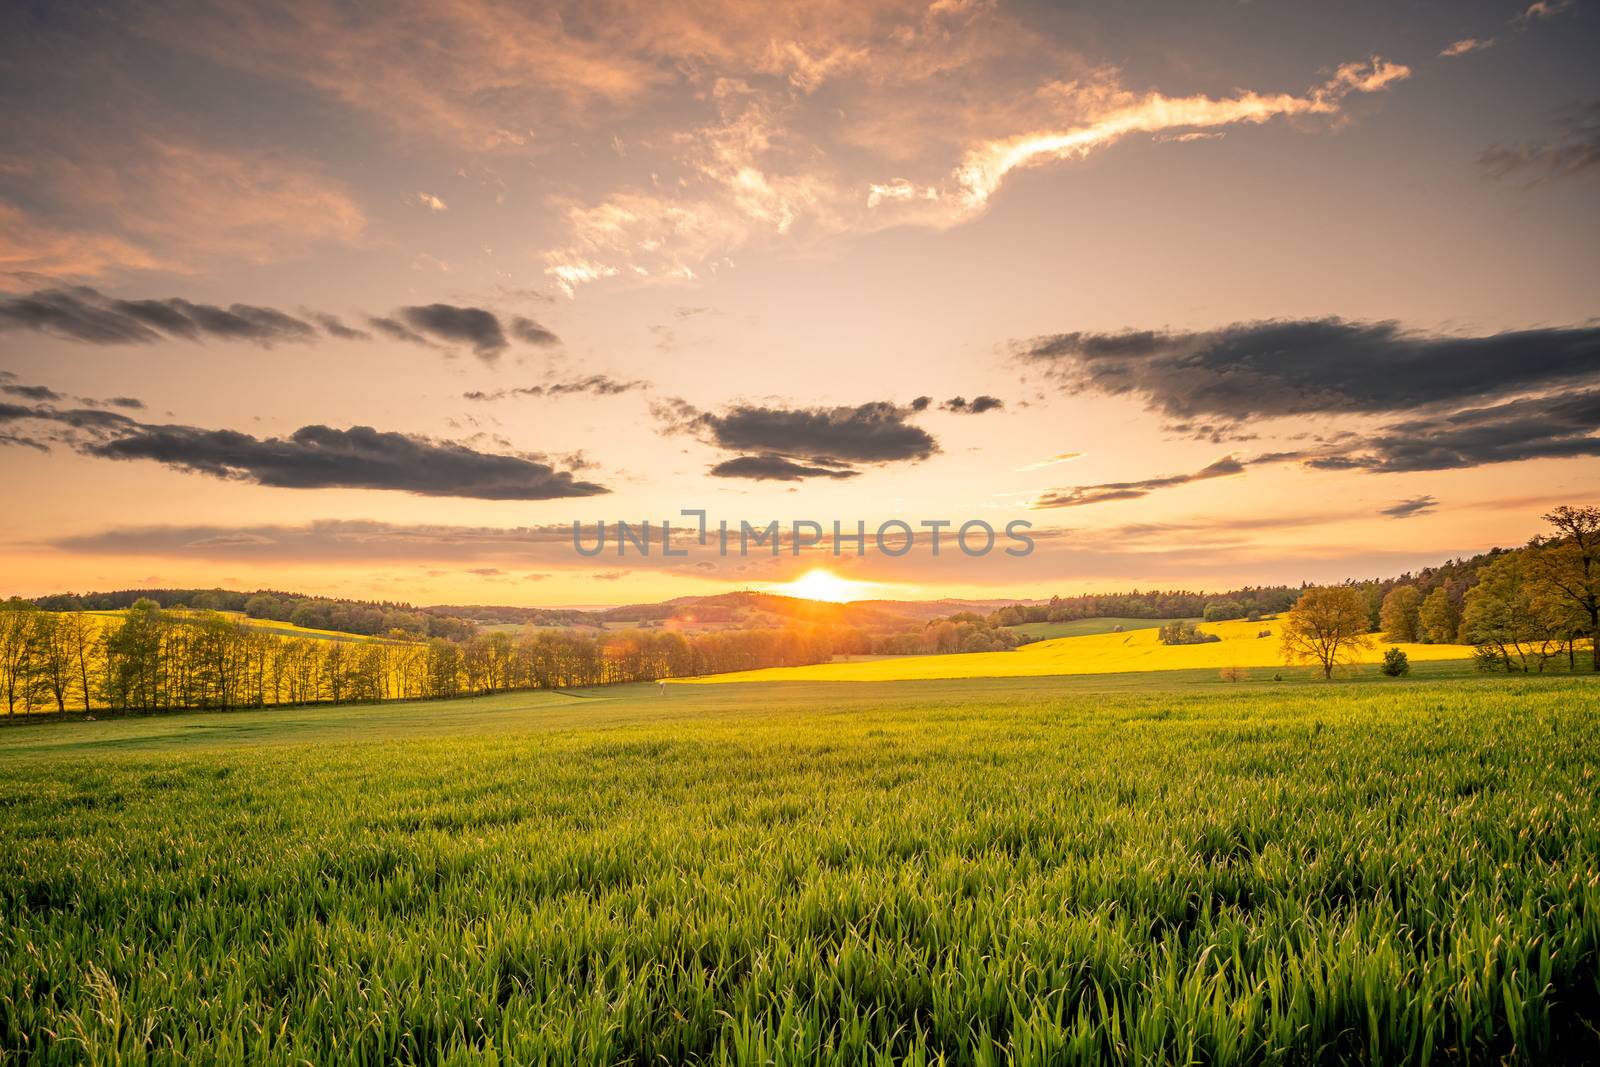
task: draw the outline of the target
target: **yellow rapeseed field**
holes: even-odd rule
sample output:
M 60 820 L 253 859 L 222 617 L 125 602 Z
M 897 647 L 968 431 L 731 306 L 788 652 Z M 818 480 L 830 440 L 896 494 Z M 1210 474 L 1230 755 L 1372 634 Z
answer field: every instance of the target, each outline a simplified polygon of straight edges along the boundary
M 1256 622 L 1241 621 L 1203 624 L 1201 630 L 1218 635 L 1221 641 L 1194 645 L 1164 646 L 1155 628 L 1042 641 L 1004 652 L 892 657 L 884 659 L 763 669 L 684 680 L 698 684 L 759 681 L 887 681 L 987 677 L 1014 677 L 1134 672 L 1207 668 L 1273 668 L 1283 666 L 1279 619 Z M 1411 644 L 1391 646 L 1374 637 L 1372 648 L 1357 658 L 1362 663 L 1378 663 L 1388 647 L 1401 647 L 1413 661 L 1468 659 L 1472 652 L 1470 646 Z

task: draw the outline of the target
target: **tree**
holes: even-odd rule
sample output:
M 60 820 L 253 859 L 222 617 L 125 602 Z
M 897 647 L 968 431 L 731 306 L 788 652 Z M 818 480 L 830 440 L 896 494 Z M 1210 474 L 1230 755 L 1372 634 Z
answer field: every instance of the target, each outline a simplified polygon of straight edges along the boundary
M 1281 628 L 1282 652 L 1287 663 L 1315 663 L 1323 669 L 1325 679 L 1331 678 L 1335 666 L 1352 661 L 1357 653 L 1371 648 L 1371 618 L 1367 592 L 1360 586 L 1308 587 L 1284 618 Z
M 34 618 L 37 610 L 32 603 L 14 597 L 0 604 L 0 691 L 5 697 L 8 715 L 15 715 L 20 701 L 25 712 L 31 708 L 36 675 L 35 652 L 36 630 Z
M 1207 622 L 1226 621 L 1244 618 L 1247 612 L 1245 607 L 1237 601 L 1229 600 L 1207 602 L 1203 610 L 1203 620 Z
M 1570 632 L 1571 617 L 1565 604 L 1553 598 L 1527 579 L 1528 553 L 1518 552 L 1501 555 L 1480 573 L 1478 584 L 1468 591 L 1461 629 L 1465 639 L 1477 646 L 1478 663 L 1481 669 L 1527 672 L 1532 664 L 1542 671 L 1547 662 L 1565 647 L 1565 632 Z
M 1386 652 L 1379 671 L 1386 676 L 1393 677 L 1400 677 L 1408 673 L 1410 669 L 1409 659 L 1404 650 L 1396 647 L 1390 647 Z
M 1417 589 L 1410 585 L 1396 585 L 1384 598 L 1380 612 L 1380 626 L 1387 640 L 1396 643 L 1413 643 L 1419 640 L 1419 610 L 1422 598 Z
M 1427 643 L 1443 644 L 1454 643 L 1457 639 L 1460 626 L 1460 613 L 1455 603 L 1450 597 L 1445 588 L 1441 586 L 1433 590 L 1421 603 L 1418 614 L 1419 637 Z
M 1542 517 L 1558 531 L 1554 537 L 1535 537 L 1527 550 L 1529 579 L 1554 598 L 1565 602 L 1585 621 L 1584 634 L 1590 642 L 1591 671 L 1600 671 L 1600 508 L 1562 506 Z

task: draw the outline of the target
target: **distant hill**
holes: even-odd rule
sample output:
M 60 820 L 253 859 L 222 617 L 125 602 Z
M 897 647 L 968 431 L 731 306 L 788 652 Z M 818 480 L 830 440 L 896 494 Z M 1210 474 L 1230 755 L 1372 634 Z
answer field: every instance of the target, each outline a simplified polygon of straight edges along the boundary
M 1039 599 L 1018 598 L 905 600 L 874 599 L 839 604 L 746 590 L 603 608 L 554 608 L 501 605 L 436 605 L 416 607 L 404 602 L 347 600 L 271 590 L 239 591 L 219 589 L 152 588 L 44 596 L 32 601 L 46 611 L 123 610 L 140 598 L 152 599 L 163 606 L 239 612 L 253 619 L 279 621 L 310 629 L 373 636 L 399 631 L 413 637 L 462 637 L 477 627 L 520 628 L 524 626 L 607 629 L 660 628 L 688 632 L 728 629 L 780 628 L 798 623 L 855 629 L 872 635 L 920 628 L 933 621 L 969 613 L 1034 637 L 1053 636 L 1067 623 L 1107 619 L 1106 627 L 1138 621 L 1202 617 L 1209 605 L 1230 605 L 1265 616 L 1285 609 L 1299 594 L 1297 586 L 1249 587 L 1218 593 L 1183 590 L 1150 590 Z M 1357 581 L 1371 596 L 1374 617 L 1383 595 L 1396 584 L 1413 584 L 1424 594 L 1443 587 L 1458 604 L 1483 567 L 1507 550 L 1497 549 L 1466 559 L 1458 559 L 1395 577 Z M 1101 624 L 1091 622 L 1071 632 L 1095 632 Z

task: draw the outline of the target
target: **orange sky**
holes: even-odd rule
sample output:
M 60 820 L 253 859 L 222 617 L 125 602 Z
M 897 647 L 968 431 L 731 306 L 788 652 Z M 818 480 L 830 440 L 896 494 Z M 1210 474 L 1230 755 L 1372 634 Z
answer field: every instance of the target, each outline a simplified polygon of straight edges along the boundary
M 1328 11 L 1156 4 L 1091 13 L 979 0 L 821 5 L 404 3 L 382 13 L 323 0 L 293 0 L 268 19 L 255 5 L 155 3 L 122 10 L 6 13 L 0 29 L 0 484 L 0 595 L 152 585 L 262 587 L 423 603 L 604 604 L 783 582 L 820 564 L 818 556 L 581 559 L 552 528 L 708 511 L 715 521 L 1031 521 L 1039 546 L 1030 557 L 819 559 L 879 596 L 1035 596 L 1135 586 L 1208 587 L 1388 574 L 1530 536 L 1550 504 L 1592 501 L 1599 486 L 1597 277 L 1595 11 L 1474 3 L 1424 13 L 1365 3 Z

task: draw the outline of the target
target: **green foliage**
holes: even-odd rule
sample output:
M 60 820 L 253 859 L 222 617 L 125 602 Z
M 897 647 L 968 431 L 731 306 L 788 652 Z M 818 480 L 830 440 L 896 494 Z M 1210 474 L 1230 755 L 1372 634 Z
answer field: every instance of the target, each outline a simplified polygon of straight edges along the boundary
M 1399 648 L 1391 647 L 1385 651 L 1384 657 L 1379 669 L 1382 674 L 1391 677 L 1401 677 L 1410 672 L 1410 661 L 1405 651 Z
M 1399 643 L 1414 643 L 1420 641 L 1420 607 L 1423 598 L 1419 591 L 1412 585 L 1396 585 L 1383 599 L 1380 611 L 1380 628 L 1388 641 Z
M 1207 622 L 1227 621 L 1245 618 L 1249 611 L 1241 602 L 1231 600 L 1209 601 L 1203 609 L 1203 620 Z
M 1183 619 L 1175 621 L 1161 627 L 1158 634 L 1159 640 L 1165 645 L 1187 645 L 1217 642 L 1222 639 L 1217 635 L 1201 631 L 1192 620 Z
M 1420 604 L 1418 617 L 1419 637 L 1424 643 L 1443 644 L 1454 643 L 1457 639 L 1460 626 L 1460 611 L 1443 586 L 1431 591 Z
M 1593 1057 L 1600 928 L 1599 702 L 1586 678 L 1255 688 L 1216 681 L 1209 692 L 1077 692 L 1040 683 L 835 687 L 721 687 L 713 694 L 610 689 L 590 700 L 545 694 L 368 709 L 216 714 L 0 730 L 0 1055 L 13 1062 L 988 1063 L 1581 1063 Z M 172 748 L 140 744 L 159 729 Z M 345 717 L 346 734 L 314 732 Z

